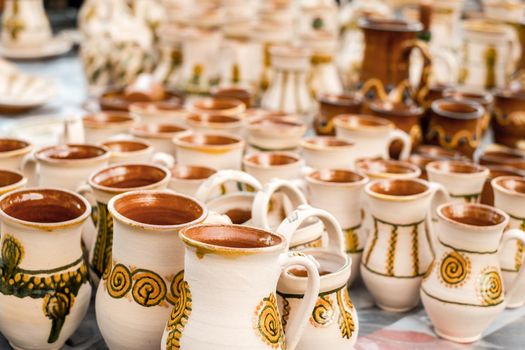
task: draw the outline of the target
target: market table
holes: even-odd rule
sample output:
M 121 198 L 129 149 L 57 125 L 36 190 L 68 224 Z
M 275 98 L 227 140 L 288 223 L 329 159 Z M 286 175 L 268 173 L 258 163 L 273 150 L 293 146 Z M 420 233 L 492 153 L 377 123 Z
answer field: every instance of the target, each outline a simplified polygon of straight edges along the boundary
M 382 311 L 375 306 L 362 281 L 358 280 L 350 290 L 351 298 L 358 311 L 359 321 L 359 339 L 355 349 L 463 349 L 467 348 L 478 349 L 517 349 L 525 347 L 525 307 L 514 310 L 506 310 L 491 326 L 485 333 L 483 339 L 471 345 L 461 345 L 439 339 L 432 330 L 431 323 L 421 306 L 408 313 L 393 313 Z M 82 113 L 82 105 L 86 98 L 86 93 L 81 64 L 76 53 L 72 53 L 59 58 L 41 61 L 17 62 L 18 67 L 27 72 L 52 79 L 58 84 L 58 95 L 49 105 L 22 116 L 0 116 L 0 133 L 6 134 L 14 129 L 17 122 L 29 118 L 47 118 L 51 116 L 65 118 L 79 117 Z M 94 305 L 94 297 L 88 314 L 77 331 L 67 343 L 65 349 L 107 349 L 96 324 Z M 0 349 L 11 349 L 6 340 L 0 335 Z

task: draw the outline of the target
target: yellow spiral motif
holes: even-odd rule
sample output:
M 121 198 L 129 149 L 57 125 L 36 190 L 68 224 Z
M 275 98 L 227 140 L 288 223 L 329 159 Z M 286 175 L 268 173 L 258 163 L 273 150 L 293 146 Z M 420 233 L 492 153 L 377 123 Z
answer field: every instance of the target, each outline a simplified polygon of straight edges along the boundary
M 442 260 L 440 266 L 440 273 L 439 275 L 441 280 L 446 286 L 453 287 L 458 287 L 463 285 L 467 280 L 470 274 L 470 260 L 465 256 L 460 253 L 455 251 L 451 251 L 451 252 L 445 255 Z
M 107 290 L 109 295 L 114 298 L 121 298 L 125 296 L 131 288 L 132 285 L 131 274 L 128 268 L 121 264 L 116 264 L 111 272 L 107 286 Z
M 264 298 L 256 308 L 255 316 L 255 328 L 259 336 L 266 344 L 275 349 L 282 348 L 284 345 L 284 333 L 277 305 L 276 297 L 274 293 L 271 293 L 268 297 Z
M 152 271 L 138 269 L 134 272 L 132 277 L 133 281 L 132 295 L 134 300 L 139 304 L 143 306 L 149 307 L 157 305 L 166 298 L 166 285 L 163 279 L 159 275 Z
M 315 327 L 324 328 L 322 327 L 327 327 L 332 324 L 335 318 L 335 312 L 333 303 L 329 295 L 325 295 L 318 298 L 310 319 L 310 323 Z
M 478 295 L 483 305 L 495 305 L 501 303 L 503 300 L 503 286 L 500 274 L 497 268 L 486 268 L 480 275 L 478 279 Z
M 174 298 L 174 307 L 168 321 L 166 329 L 168 333 L 166 344 L 166 350 L 180 350 L 180 342 L 184 328 L 188 320 L 192 310 L 192 297 L 188 283 L 184 279 L 184 271 L 180 271 L 175 277 L 171 285 L 171 292 Z
M 13 269 L 20 264 L 23 258 L 24 254 L 24 249 L 21 243 L 14 237 L 8 234 L 4 234 L 1 251 L 2 257 L 3 262 L 8 269 Z

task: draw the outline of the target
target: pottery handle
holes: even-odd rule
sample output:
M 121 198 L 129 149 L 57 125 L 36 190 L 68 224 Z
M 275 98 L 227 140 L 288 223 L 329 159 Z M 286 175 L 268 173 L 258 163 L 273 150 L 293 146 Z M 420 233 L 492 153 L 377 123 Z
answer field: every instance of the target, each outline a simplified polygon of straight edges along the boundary
M 247 185 L 251 187 L 256 191 L 259 191 L 262 187 L 259 181 L 254 177 L 244 172 L 237 170 L 221 170 L 216 173 L 208 178 L 206 181 L 201 184 L 196 193 L 195 198 L 204 203 L 205 203 L 209 200 L 211 195 L 215 189 L 223 185 L 229 181 L 235 181 L 239 183 Z
M 326 211 L 318 208 L 314 208 L 308 205 L 301 205 L 288 216 L 279 226 L 276 231 L 286 237 L 288 246 L 289 246 L 293 235 L 304 222 L 309 218 L 316 217 L 321 220 L 328 234 L 328 250 L 341 255 L 345 255 L 344 248 L 344 240 L 342 230 L 340 225 L 333 215 Z
M 412 142 L 410 136 L 405 132 L 399 129 L 392 129 L 388 137 L 387 145 L 384 151 L 384 158 L 389 160 L 389 148 L 391 143 L 395 140 L 399 140 L 403 143 L 403 147 L 400 156 L 400 160 L 407 160 L 410 155 L 412 146 Z
M 152 159 L 152 163 L 158 165 L 160 165 L 168 168 L 172 168 L 175 164 L 175 160 L 173 156 L 167 153 L 163 152 L 158 152 L 153 155 Z
M 437 208 L 438 205 L 450 202 L 451 199 L 449 193 L 443 185 L 438 183 L 432 182 L 427 183 L 433 192 L 431 198 L 430 203 L 427 214 L 425 220 L 426 228 L 428 232 L 428 237 L 431 250 L 434 256 L 438 245 L 438 241 L 437 232 L 435 232 L 433 220 L 435 208 Z M 441 197 L 439 200 L 437 196 Z
M 283 271 L 292 266 L 301 266 L 305 268 L 307 272 L 307 284 L 305 293 L 296 313 L 291 316 L 287 327 L 286 338 L 286 350 L 294 350 L 302 336 L 302 335 L 316 304 L 318 298 L 320 287 L 320 278 L 317 266 L 313 260 L 313 258 L 309 258 L 300 253 L 295 252 L 293 253 L 289 253 L 283 267 Z
M 268 220 L 268 209 L 273 195 L 278 191 L 284 194 L 290 199 L 293 209 L 295 209 L 301 205 L 307 204 L 307 200 L 302 192 L 295 184 L 290 181 L 281 179 L 272 179 L 259 191 L 257 193 L 254 200 L 252 208 L 252 222 L 254 226 L 267 230 L 272 230 Z
M 231 225 L 232 223 L 230 218 L 226 215 L 217 213 L 218 212 L 210 211 L 207 216 L 203 223 L 204 224 L 222 224 Z
M 432 56 L 429 49 L 428 45 L 426 43 L 416 39 L 405 42 L 401 50 L 401 58 L 398 64 L 406 65 L 410 65 L 410 56 L 413 50 L 415 49 L 419 50 L 423 59 L 423 66 L 419 82 L 417 88 L 418 91 L 426 87 L 427 87 L 430 74 L 431 74 L 432 62 Z M 410 71 L 407 68 L 406 71 Z
M 92 213 L 96 213 L 97 207 L 97 202 L 95 198 L 93 190 L 90 185 L 86 183 L 82 183 L 76 190 L 76 192 L 82 196 L 90 203 L 91 207 Z M 98 227 L 98 218 L 97 220 L 98 215 L 91 215 L 92 220 L 95 227 Z
M 503 249 L 507 242 L 515 240 L 520 241 L 525 245 L 525 232 L 519 229 L 509 229 L 503 233 L 502 239 L 500 243 L 499 252 L 502 253 Z M 525 282 L 525 268 L 522 266 L 519 271 L 510 288 L 506 290 L 505 297 L 507 300 L 511 299 L 519 286 Z
M 28 182 L 27 186 L 30 187 L 37 186 L 38 180 L 38 163 L 33 153 L 28 153 L 23 159 L 21 165 L 21 172 L 28 178 Z

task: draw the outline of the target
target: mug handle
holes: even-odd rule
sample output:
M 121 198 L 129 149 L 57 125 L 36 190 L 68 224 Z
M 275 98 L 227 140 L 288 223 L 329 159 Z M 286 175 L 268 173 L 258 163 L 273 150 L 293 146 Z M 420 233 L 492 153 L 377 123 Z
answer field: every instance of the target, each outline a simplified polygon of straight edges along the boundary
M 92 214 L 95 210 L 96 212 L 97 205 L 96 198 L 95 200 L 93 189 L 86 183 L 82 183 L 76 190 L 76 192 L 85 198 L 90 204 L 92 208 Z M 92 221 L 94 225 L 98 230 L 98 220 L 96 216 L 92 215 L 91 216 Z
M 289 246 L 293 235 L 306 220 L 312 217 L 316 217 L 322 221 L 328 234 L 328 250 L 341 255 L 345 255 L 344 246 L 344 240 L 342 230 L 340 225 L 334 216 L 327 211 L 318 208 L 314 208 L 309 205 L 300 205 L 297 209 L 292 212 L 288 216 L 279 226 L 276 231 L 287 238 L 287 245 Z
M 265 185 L 262 190 L 258 191 L 255 197 L 252 208 L 252 221 L 254 226 L 267 230 L 271 230 L 271 228 L 268 219 L 268 208 L 273 195 L 279 190 L 289 198 L 294 209 L 300 206 L 308 203 L 306 198 L 299 188 L 295 184 L 290 181 L 279 179 L 273 179 Z
M 433 204 L 436 199 L 437 195 L 441 196 L 440 204 L 450 202 L 451 199 L 449 193 L 443 185 L 438 183 L 432 182 L 427 183 L 432 191 L 433 191 L 432 196 L 428 210 L 425 220 L 426 228 L 428 233 L 427 235 L 432 253 L 435 256 L 436 249 L 438 245 L 438 241 L 437 232 L 435 232 L 433 220 L 434 209 L 438 206 Z
M 412 142 L 410 136 L 405 132 L 399 129 L 393 129 L 388 136 L 387 142 L 387 146 L 385 147 L 384 154 L 384 159 L 389 159 L 389 148 L 391 143 L 395 140 L 399 140 L 403 142 L 403 147 L 400 156 L 400 160 L 407 160 L 410 155 L 412 146 Z
M 169 169 L 173 167 L 175 164 L 175 158 L 171 155 L 167 153 L 163 152 L 158 152 L 153 155 L 152 159 L 152 163 L 158 165 L 163 166 Z
M 209 211 L 208 215 L 204 221 L 203 224 L 222 224 L 231 225 L 232 223 L 231 219 L 226 215 L 220 214 L 216 212 L 212 211 Z
M 205 203 L 211 198 L 209 198 L 215 189 L 229 181 L 235 181 L 251 186 L 255 191 L 259 191 L 262 187 L 260 183 L 257 179 L 250 175 L 244 172 L 237 170 L 221 170 L 216 173 L 208 178 L 205 182 L 202 183 L 195 194 L 195 198 L 204 203 Z
M 38 163 L 33 153 L 28 153 L 23 159 L 21 165 L 21 170 L 24 175 L 28 178 L 28 185 L 29 187 L 33 186 L 37 186 L 38 181 L 37 177 L 38 171 Z
M 397 63 L 404 65 L 409 64 L 410 56 L 412 50 L 417 49 L 419 50 L 423 59 L 423 66 L 419 82 L 416 90 L 420 90 L 427 86 L 432 66 L 432 56 L 430 52 L 429 47 L 425 42 L 415 39 L 405 42 L 401 50 L 401 60 Z
M 307 272 L 307 284 L 305 293 L 297 312 L 292 315 L 287 326 L 286 339 L 286 349 L 290 350 L 294 350 L 299 342 L 315 306 L 318 298 L 320 287 L 320 281 L 319 272 L 316 264 L 311 257 L 306 257 L 304 254 L 296 252 L 290 252 L 287 254 L 283 254 L 280 259 L 282 259 L 281 268 L 283 272 L 289 267 L 294 266 L 301 266 L 305 268 Z
M 514 240 L 520 241 L 525 245 L 525 232 L 519 229 L 510 229 L 505 231 L 502 238 L 499 248 L 500 255 L 503 250 L 503 248 L 507 242 Z M 525 267 L 521 267 L 511 287 L 507 290 L 505 294 L 505 298 L 512 298 L 517 289 L 519 285 L 525 282 Z

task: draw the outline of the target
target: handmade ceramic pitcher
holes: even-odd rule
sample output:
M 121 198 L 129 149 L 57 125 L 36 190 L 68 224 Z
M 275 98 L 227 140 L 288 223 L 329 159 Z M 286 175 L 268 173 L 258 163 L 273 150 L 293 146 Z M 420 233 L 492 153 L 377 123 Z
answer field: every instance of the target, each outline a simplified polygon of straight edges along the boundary
M 3 45 L 7 47 L 18 48 L 33 48 L 42 46 L 51 40 L 52 34 L 50 24 L 45 12 L 43 0 L 8 0 L 5 4 L 5 8 L 3 12 L 2 21 L 2 34 L 1 39 Z
M 365 189 L 373 222 L 373 226 L 365 246 L 361 266 L 361 273 L 365 284 L 379 307 L 387 311 L 400 312 L 408 311 L 416 306 L 419 301 L 419 289 L 422 278 L 432 259 L 431 244 L 427 238 L 431 215 L 430 214 L 431 202 L 436 193 L 440 193 L 446 198 L 444 191 L 439 185 L 418 179 L 390 180 L 375 180 L 366 185 Z
M 231 225 L 196 225 L 180 231 L 180 236 L 185 246 L 184 277 L 180 276 L 172 288 L 176 296 L 176 302 L 164 332 L 161 349 L 172 350 L 210 350 L 265 349 L 294 350 L 301 336 L 315 304 L 319 290 L 319 275 L 315 263 L 307 257 L 287 252 L 287 240 L 285 236 L 250 227 Z M 286 337 L 277 303 L 276 286 L 281 271 L 291 266 L 300 266 L 307 270 L 309 277 L 307 291 L 299 311 L 288 322 Z M 291 221 L 296 220 L 296 215 L 287 219 Z
M 159 349 L 163 331 L 173 305 L 178 305 L 179 290 L 184 268 L 182 243 L 177 234 L 183 227 L 208 221 L 227 223 L 227 218 L 214 214 L 210 216 L 204 205 L 190 197 L 164 191 L 132 191 L 112 197 L 108 205 L 109 212 L 113 219 L 113 233 L 112 256 L 98 287 L 95 306 L 98 326 L 108 347 L 112 349 Z
M 0 167 L 3 169 L 17 171 L 15 170 L 20 170 L 22 162 L 27 155 L 32 151 L 33 147 L 29 142 L 21 140 L 15 139 L 6 138 L 2 138 L 0 141 Z
M 350 276 L 352 259 L 344 254 L 344 241 L 341 228 L 335 217 L 323 210 L 306 206 L 302 206 L 292 214 L 297 216 L 297 220 L 292 223 L 286 221 L 278 228 L 278 232 L 292 230 L 301 226 L 302 222 L 312 217 L 318 217 L 323 223 L 327 232 L 328 243 L 326 247 L 320 248 L 308 248 L 302 251 L 306 256 L 311 256 L 317 261 L 320 278 L 320 290 L 316 304 L 302 337 L 297 346 L 298 350 L 316 350 L 324 346 L 334 350 L 340 350 L 352 348 L 357 339 L 359 325 L 356 310 L 351 302 L 347 287 Z M 285 329 L 289 320 L 296 316 L 300 309 L 300 304 L 307 290 L 306 271 L 299 267 L 290 267 L 281 275 L 277 288 L 278 299 Z
M 513 176 L 502 176 L 492 180 L 492 187 L 494 191 L 494 206 L 502 210 L 509 215 L 509 221 L 508 228 L 525 230 L 525 178 Z M 522 306 L 525 301 L 525 282 L 516 279 L 522 267 L 524 258 L 524 245 L 520 240 L 515 242 L 508 242 L 502 246 L 502 251 L 500 257 L 500 261 L 504 286 L 508 288 L 516 283 L 516 292 L 509 298 L 506 306 L 509 308 L 514 308 Z
M 88 269 L 84 261 L 81 245 L 81 225 L 88 219 L 91 208 L 85 199 L 72 192 L 56 189 L 44 188 L 20 190 L 8 193 L 0 198 L 0 216 L 2 221 L 1 248 L 2 255 L 0 285 L 0 306 L 3 311 L 0 315 L 0 330 L 14 349 L 61 349 L 80 324 L 90 305 L 91 287 L 88 281 Z
M 523 268 L 512 285 L 504 286 L 501 275 L 500 262 L 502 247 L 514 240 L 525 243 L 525 232 L 516 229 L 503 232 L 509 221 L 509 217 L 501 210 L 480 204 L 450 203 L 438 207 L 438 220 L 434 245 L 435 257 L 427 271 L 423 280 L 420 293 L 423 304 L 437 334 L 446 339 L 462 343 L 471 343 L 481 338 L 481 334 L 504 309 L 508 301 L 512 299 L 519 285 L 523 284 L 525 277 Z

